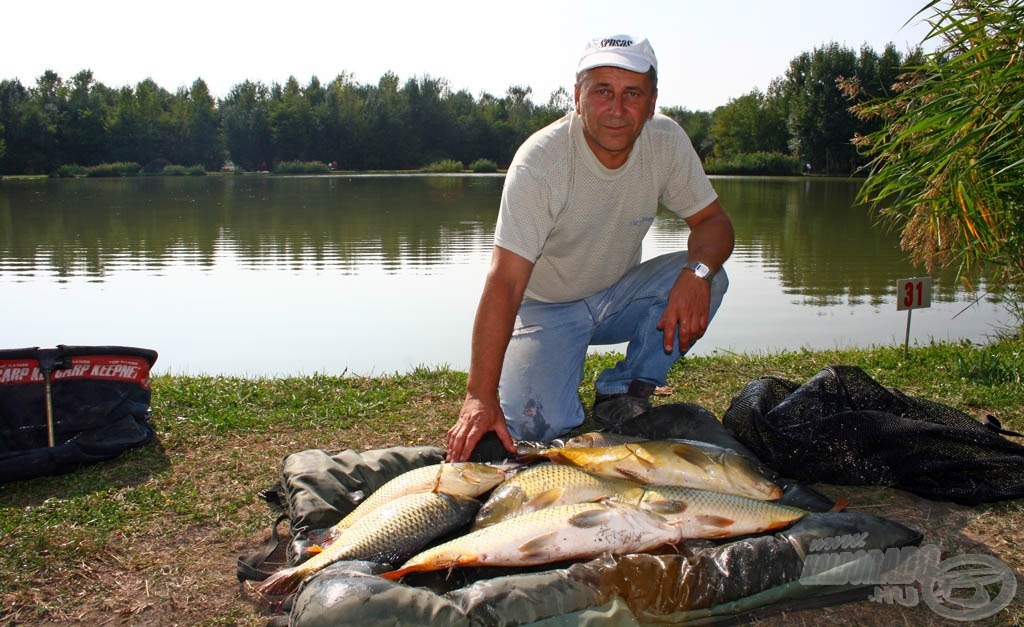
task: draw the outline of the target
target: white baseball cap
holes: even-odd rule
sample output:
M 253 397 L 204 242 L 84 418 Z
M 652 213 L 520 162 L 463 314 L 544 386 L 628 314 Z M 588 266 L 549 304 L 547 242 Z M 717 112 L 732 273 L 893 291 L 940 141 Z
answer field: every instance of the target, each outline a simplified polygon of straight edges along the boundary
M 657 70 L 657 60 L 652 47 L 646 38 L 636 38 L 629 35 L 615 35 L 610 37 L 591 40 L 587 45 L 580 60 L 577 73 L 596 67 L 609 66 L 621 68 L 640 73 L 645 73 L 651 69 Z

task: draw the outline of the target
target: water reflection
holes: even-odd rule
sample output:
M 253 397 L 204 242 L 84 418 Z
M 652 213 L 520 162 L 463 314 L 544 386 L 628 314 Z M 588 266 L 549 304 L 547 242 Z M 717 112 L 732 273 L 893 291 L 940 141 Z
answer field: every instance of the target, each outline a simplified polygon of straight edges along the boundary
M 469 328 L 488 261 L 503 177 L 496 175 L 456 176 L 382 176 L 257 176 L 163 177 L 130 179 L 3 181 L 0 185 L 0 285 L 6 304 L 0 346 L 106 343 L 148 346 L 161 351 L 159 369 L 243 374 L 290 374 L 315 371 L 388 372 L 422 364 L 467 367 Z M 875 229 L 864 210 L 853 206 L 858 183 L 843 180 L 717 178 L 713 181 L 736 226 L 737 247 L 730 265 L 732 288 L 715 324 L 696 352 L 830 346 L 891 341 L 903 328 L 891 318 L 896 278 L 921 275 L 899 252 L 897 236 Z M 983 303 L 970 323 L 951 318 L 969 300 L 947 273 L 934 275 L 933 303 L 950 305 L 923 316 L 918 338 L 978 337 L 998 316 L 998 307 Z M 662 212 L 645 244 L 645 258 L 684 246 L 688 232 L 683 221 Z

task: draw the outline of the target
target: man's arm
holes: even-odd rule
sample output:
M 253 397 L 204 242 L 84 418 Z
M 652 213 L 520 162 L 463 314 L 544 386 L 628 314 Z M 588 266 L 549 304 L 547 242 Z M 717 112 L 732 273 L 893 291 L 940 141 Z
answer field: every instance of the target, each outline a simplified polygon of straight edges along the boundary
M 505 352 L 513 330 L 516 315 L 533 268 L 533 263 L 518 255 L 495 245 L 493 250 L 491 263 L 477 310 L 472 333 L 472 352 L 467 384 L 467 393 L 457 422 L 448 430 L 446 439 L 447 462 L 466 461 L 484 434 L 494 430 L 507 451 L 514 454 L 515 448 L 498 400 L 498 388 Z
M 674 350 L 677 340 L 676 333 L 678 328 L 678 346 L 681 351 L 685 351 L 706 332 L 710 314 L 710 284 L 705 280 L 696 276 L 692 271 L 683 270 L 670 291 L 667 305 L 657 327 L 663 331 L 664 349 L 667 353 Z M 717 199 L 703 209 L 685 220 L 691 230 L 688 240 L 689 260 L 702 262 L 714 272 L 718 271 L 731 254 L 734 246 L 734 233 L 731 221 Z

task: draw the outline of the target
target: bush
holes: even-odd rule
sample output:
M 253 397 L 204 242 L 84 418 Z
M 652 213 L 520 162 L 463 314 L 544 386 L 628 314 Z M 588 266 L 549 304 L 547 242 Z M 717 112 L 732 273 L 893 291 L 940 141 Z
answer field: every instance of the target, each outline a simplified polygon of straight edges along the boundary
M 710 158 L 704 167 L 708 174 L 756 175 L 800 175 L 802 171 L 801 162 L 797 157 L 776 152 L 756 152 L 752 153 L 744 153 L 726 158 Z
M 331 169 L 327 163 L 312 161 L 305 162 L 301 161 L 284 161 L 278 163 L 272 168 L 272 172 L 276 174 L 317 174 L 330 173 Z
M 66 178 L 83 177 L 87 175 L 87 169 L 86 167 L 74 164 L 66 164 L 61 166 L 54 172 L 50 175 L 59 178 Z
M 118 177 L 135 176 L 139 174 L 141 167 L 137 162 L 115 162 L 109 163 L 101 164 L 87 168 L 86 175 L 90 177 Z
M 163 168 L 162 173 L 165 176 L 183 176 L 187 174 L 187 171 L 185 167 L 180 165 L 168 165 Z
M 450 159 L 437 161 L 425 166 L 421 167 L 420 171 L 432 173 L 456 173 L 464 171 L 465 168 L 463 162 Z
M 492 173 L 497 171 L 497 164 L 495 161 L 488 159 L 478 159 L 470 164 L 469 168 L 472 172 L 479 173 Z

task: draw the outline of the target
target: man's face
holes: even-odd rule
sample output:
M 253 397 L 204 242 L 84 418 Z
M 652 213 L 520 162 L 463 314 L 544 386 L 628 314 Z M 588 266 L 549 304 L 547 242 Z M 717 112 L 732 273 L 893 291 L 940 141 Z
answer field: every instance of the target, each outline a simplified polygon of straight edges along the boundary
M 575 101 L 576 111 L 582 118 L 584 135 L 588 144 L 601 163 L 610 168 L 617 168 L 625 162 L 646 121 L 652 117 L 655 111 L 656 93 L 647 74 L 634 72 L 620 68 L 603 66 L 587 70 L 575 87 Z

